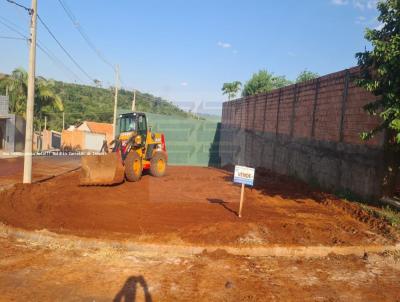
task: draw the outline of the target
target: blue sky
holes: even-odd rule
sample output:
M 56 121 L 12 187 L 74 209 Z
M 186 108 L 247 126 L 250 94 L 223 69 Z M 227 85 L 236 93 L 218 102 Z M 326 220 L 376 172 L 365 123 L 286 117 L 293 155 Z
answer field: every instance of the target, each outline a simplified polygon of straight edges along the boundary
M 93 42 L 109 61 L 120 64 L 123 85 L 127 88 L 133 88 L 166 98 L 186 108 L 191 107 L 195 111 L 219 113 L 220 104 L 227 98 L 221 94 L 222 83 L 237 80 L 244 82 L 250 78 L 253 73 L 265 68 L 278 75 L 284 75 L 293 81 L 304 68 L 325 75 L 357 64 L 353 54 L 370 46 L 364 38 L 364 28 L 378 26 L 375 0 L 283 0 L 279 1 L 257 0 L 168 0 L 149 0 L 145 1 L 131 0 L 106 1 L 102 0 L 64 0 Z M 114 75 L 110 67 L 102 62 L 84 41 L 56 0 L 39 0 L 38 12 L 66 48 L 86 71 L 94 78 L 101 80 L 105 86 L 113 85 Z M 0 39 L 0 72 L 9 72 L 17 66 L 27 67 L 28 55 L 27 43 L 23 41 Z M 56 79 L 72 82 L 77 79 L 51 61 L 38 50 L 37 74 Z M 24 34 L 28 34 L 29 19 L 25 11 L 5 1 L 0 0 L 0 15 L 16 24 Z M 83 83 L 88 83 L 88 79 L 77 69 L 39 24 L 38 39 L 80 77 Z M 1 24 L 0 23 L 0 36 L 17 36 Z M 30 0 L 18 0 L 19 3 L 30 6 Z

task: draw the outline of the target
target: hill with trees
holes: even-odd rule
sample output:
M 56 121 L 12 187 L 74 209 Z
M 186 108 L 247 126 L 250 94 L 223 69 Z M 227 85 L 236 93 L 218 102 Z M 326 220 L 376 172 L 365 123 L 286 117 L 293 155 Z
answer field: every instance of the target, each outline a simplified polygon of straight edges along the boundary
M 113 117 L 114 95 L 114 87 L 104 88 L 52 80 L 48 80 L 42 77 L 37 77 L 35 91 L 36 91 L 35 106 L 39 110 L 35 110 L 35 128 L 38 129 L 43 124 L 44 116 L 46 116 L 49 128 L 56 130 L 61 130 L 62 126 L 62 116 L 64 111 L 65 117 L 65 125 L 75 124 L 85 120 L 101 122 L 112 122 Z M 10 112 L 24 116 L 26 108 L 26 84 L 27 78 L 25 70 L 18 68 L 10 75 L 2 75 L 0 78 L 0 94 L 4 95 L 8 93 L 10 101 Z M 141 111 L 190 118 L 194 118 L 194 115 L 181 109 L 171 102 L 147 93 L 136 91 L 136 110 Z M 130 110 L 134 92 L 122 89 L 119 91 L 118 104 L 118 108 L 124 110 Z

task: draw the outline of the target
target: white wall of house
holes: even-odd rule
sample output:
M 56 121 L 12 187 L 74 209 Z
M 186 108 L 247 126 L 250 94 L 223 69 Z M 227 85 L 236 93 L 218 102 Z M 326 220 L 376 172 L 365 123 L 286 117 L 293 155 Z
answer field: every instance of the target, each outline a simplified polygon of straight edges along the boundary
M 75 129 L 79 131 L 84 131 L 91 132 L 91 131 L 86 122 L 83 122 L 80 126 Z

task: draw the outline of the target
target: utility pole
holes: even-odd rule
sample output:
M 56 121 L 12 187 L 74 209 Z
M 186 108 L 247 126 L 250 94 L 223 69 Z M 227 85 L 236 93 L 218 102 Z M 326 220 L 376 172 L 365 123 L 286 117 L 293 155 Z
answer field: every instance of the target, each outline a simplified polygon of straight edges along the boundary
M 136 110 L 136 91 L 134 88 L 133 92 L 133 96 L 132 107 L 132 112 L 135 112 Z
M 29 63 L 28 78 L 27 99 L 26 120 L 25 143 L 24 166 L 23 183 L 27 184 L 31 183 L 32 179 L 32 148 L 33 126 L 34 98 L 35 77 L 36 57 L 36 45 L 37 13 L 37 0 L 32 0 L 31 8 L 30 39 Z
M 63 112 L 62 115 L 62 130 L 66 129 L 65 128 L 65 112 Z
M 119 81 L 119 65 L 116 65 L 115 68 L 115 91 L 114 104 L 114 108 L 113 127 L 113 138 L 117 137 L 116 136 L 116 130 L 117 124 L 116 126 L 117 116 L 118 99 Z
M 47 130 L 47 116 L 45 116 L 44 119 L 44 130 Z

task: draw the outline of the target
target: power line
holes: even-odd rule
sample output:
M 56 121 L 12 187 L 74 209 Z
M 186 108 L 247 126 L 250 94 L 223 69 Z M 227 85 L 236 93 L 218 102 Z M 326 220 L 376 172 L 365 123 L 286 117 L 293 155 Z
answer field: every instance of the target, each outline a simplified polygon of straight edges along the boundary
M 82 68 L 70 54 L 56 37 L 47 25 L 42 19 L 39 14 L 38 16 L 37 16 L 41 24 L 44 26 L 47 31 L 60 47 L 64 52 L 70 59 L 79 70 L 92 82 L 94 82 L 94 79 Z
M 87 77 L 88 77 L 91 82 L 94 82 L 94 79 L 82 68 L 72 56 L 65 48 L 61 43 L 56 37 L 50 29 L 48 25 L 44 22 L 40 16 L 41 15 L 37 15 L 38 18 L 40 22 L 45 28 L 47 31 L 60 47 L 69 58 L 82 73 Z M 29 8 L 12 0 L 5 0 L 8 2 L 22 8 L 26 10 L 31 14 L 32 14 L 32 9 Z M 10 26 L 5 25 L 8 27 Z
M 4 39 L 15 40 L 26 40 L 25 38 L 17 37 L 5 36 L 1 36 L 0 34 L 0 39 Z
M 59 59 L 40 41 L 38 41 L 37 46 L 44 54 L 48 56 L 51 61 L 57 65 L 58 65 L 58 67 L 67 71 L 80 81 L 83 82 L 75 73 L 71 70 Z M 29 38 L 15 27 L 18 27 L 12 22 L 5 18 L 1 16 L 0 15 L 0 23 L 7 27 L 10 30 L 18 34 L 18 35 L 22 37 L 17 39 L 29 41 Z M 4 21 L 1 20 L 2 18 Z
M 78 76 L 71 70 L 60 60 L 53 54 L 50 52 L 48 48 L 38 43 L 37 42 L 37 47 L 52 60 L 55 64 L 59 65 L 59 68 L 61 65 L 63 69 L 64 68 L 69 72 L 77 79 L 81 82 L 83 82 L 80 78 L 79 76 Z
M 7 21 L 8 23 L 13 24 L 5 18 L 1 16 L 0 17 L 0 18 L 6 21 L 6 22 L 5 22 L 1 20 L 0 21 L 1 25 L 2 24 L 10 30 L 24 38 L 29 40 L 29 39 L 26 35 L 22 33 L 17 29 L 16 30 L 15 26 L 12 26 L 6 23 Z
M 115 70 L 115 66 L 108 61 L 102 53 L 94 44 L 86 33 L 78 20 L 74 15 L 71 10 L 66 4 L 63 0 L 58 0 L 59 3 L 75 27 L 91 49 L 92 49 L 103 62 L 109 66 L 114 70 Z
M 32 14 L 32 9 L 25 6 L 21 4 L 11 0 L 5 0 L 8 2 L 17 6 L 26 10 L 26 12 L 27 10 L 29 14 Z

